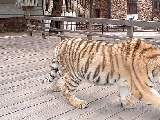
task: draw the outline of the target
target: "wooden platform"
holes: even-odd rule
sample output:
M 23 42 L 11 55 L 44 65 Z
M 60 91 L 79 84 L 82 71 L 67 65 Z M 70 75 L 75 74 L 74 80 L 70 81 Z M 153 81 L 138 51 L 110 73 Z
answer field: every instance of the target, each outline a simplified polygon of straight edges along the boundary
M 42 39 L 41 36 L 37 37 L 21 36 L 23 37 L 4 38 L 0 38 L 0 120 L 87 120 L 99 120 L 97 119 L 106 120 L 156 120 L 160 119 L 160 110 L 156 109 L 152 105 L 148 105 L 142 101 L 136 101 L 135 105 L 130 107 L 124 108 L 120 106 L 118 89 L 117 86 L 95 86 L 92 84 L 84 82 L 78 89 L 75 94 L 80 98 L 84 99 L 89 102 L 88 108 L 84 109 L 77 109 L 73 107 L 68 103 L 64 97 L 61 92 L 53 92 L 48 83 L 43 84 L 42 81 L 47 78 L 49 74 L 52 54 L 53 50 L 55 46 L 59 41 L 59 39 L 54 37 L 45 39 Z M 160 90 L 160 85 L 154 84 L 156 89 Z

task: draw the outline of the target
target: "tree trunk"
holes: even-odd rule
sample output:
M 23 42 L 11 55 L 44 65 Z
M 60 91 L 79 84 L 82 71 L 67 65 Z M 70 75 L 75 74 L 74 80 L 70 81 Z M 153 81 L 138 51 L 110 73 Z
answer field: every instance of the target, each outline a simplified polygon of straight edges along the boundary
M 63 0 L 53 0 L 53 6 L 51 16 L 56 17 L 60 17 L 62 12 L 62 10 Z M 60 29 L 60 22 L 56 21 L 51 21 L 51 26 L 52 28 L 56 28 Z M 50 32 L 52 32 L 51 30 Z M 57 31 L 56 33 L 58 33 Z

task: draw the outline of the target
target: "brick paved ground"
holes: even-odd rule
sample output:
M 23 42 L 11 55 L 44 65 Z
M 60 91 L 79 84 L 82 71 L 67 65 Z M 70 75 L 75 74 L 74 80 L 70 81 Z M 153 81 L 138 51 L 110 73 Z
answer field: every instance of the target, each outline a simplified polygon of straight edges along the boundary
M 48 77 L 49 70 L 50 70 L 49 66 L 51 62 L 51 58 L 53 50 L 55 46 L 60 40 L 54 37 L 49 37 L 45 40 L 40 37 L 36 36 L 32 37 L 26 36 L 21 37 L 17 37 L 9 38 L 0 37 L 0 120 L 87 120 L 95 120 L 99 119 L 104 120 L 132 120 L 130 119 L 139 120 L 156 120 L 160 119 L 160 111 L 151 105 L 147 105 L 142 101 L 136 101 L 135 105 L 131 107 L 123 109 L 120 105 L 118 94 L 118 90 L 116 86 L 95 86 L 89 83 L 84 83 L 80 86 L 76 92 L 76 95 L 80 98 L 87 100 L 89 103 L 89 107 L 83 110 L 72 107 L 66 100 L 62 93 L 52 91 L 49 84 L 42 84 L 43 80 Z M 160 91 L 160 86 L 157 84 L 155 84 L 155 88 Z M 159 43 L 159 41 L 156 42 Z

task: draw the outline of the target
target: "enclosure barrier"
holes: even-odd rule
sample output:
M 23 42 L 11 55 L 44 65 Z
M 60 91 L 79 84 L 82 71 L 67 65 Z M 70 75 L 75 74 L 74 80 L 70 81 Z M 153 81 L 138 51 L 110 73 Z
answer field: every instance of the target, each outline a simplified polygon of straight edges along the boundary
M 127 33 L 125 38 L 127 37 L 132 38 L 133 36 L 133 27 L 135 26 L 140 27 L 151 28 L 155 29 L 160 28 L 160 22 L 150 21 L 131 20 L 125 20 L 115 19 L 97 18 L 88 18 L 70 17 L 60 17 L 42 16 L 24 16 L 29 20 L 28 29 L 31 36 L 32 34 L 34 26 L 35 27 L 40 28 L 42 29 L 40 29 L 42 33 L 42 37 L 45 38 L 46 35 L 51 33 L 46 32 L 45 29 L 49 29 L 53 31 L 59 32 L 59 34 L 55 34 L 54 32 L 54 35 L 56 35 L 64 39 L 64 37 L 68 37 L 69 36 L 64 36 L 64 32 L 66 32 L 77 33 L 86 35 L 88 39 L 92 39 L 92 36 L 106 37 L 118 39 L 124 39 L 124 37 L 120 36 L 108 35 L 92 33 L 93 22 L 94 23 L 98 23 L 103 25 L 104 24 L 108 25 L 108 24 L 120 26 L 125 26 Z M 77 31 L 65 30 L 64 27 L 64 21 L 71 22 L 79 22 L 86 23 L 87 27 L 87 29 L 83 31 Z M 49 20 L 58 21 L 60 24 L 60 28 L 49 28 L 45 27 L 44 22 L 44 20 Z M 42 24 L 39 26 L 32 25 L 30 22 L 31 19 L 33 19 L 41 21 Z

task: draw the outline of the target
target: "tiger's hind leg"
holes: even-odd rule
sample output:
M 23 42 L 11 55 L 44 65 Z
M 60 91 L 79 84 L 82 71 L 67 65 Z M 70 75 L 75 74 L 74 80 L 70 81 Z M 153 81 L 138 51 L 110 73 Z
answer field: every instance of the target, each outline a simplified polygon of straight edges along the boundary
M 52 88 L 54 92 L 60 92 L 60 88 L 61 84 L 60 86 L 58 81 L 62 81 L 57 79 L 58 78 L 54 79 L 53 80 L 52 76 L 50 76 L 48 77 L 41 82 L 44 83 L 50 83 L 51 84 L 51 88 Z
M 58 92 L 62 91 L 63 87 L 65 83 L 65 81 L 63 77 L 61 77 L 59 78 L 53 82 L 52 83 L 51 88 L 52 88 L 54 92 Z
M 79 80 L 75 81 L 75 80 L 70 78 L 67 76 L 65 76 L 64 79 L 65 79 L 65 83 L 63 87 L 63 90 L 62 90 L 66 98 L 72 106 L 77 107 L 75 108 L 80 108 L 80 109 L 88 107 L 87 106 L 87 102 L 84 100 L 82 100 L 76 97 L 74 94 L 75 89 L 76 89 L 81 81 L 77 81 Z
M 121 104 L 123 107 L 127 105 L 128 106 L 132 106 L 134 103 L 135 102 L 131 100 L 130 97 L 131 96 L 130 93 L 128 86 L 119 86 L 120 97 L 121 99 L 122 104 Z

